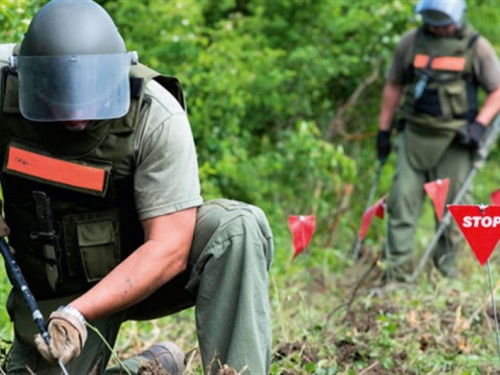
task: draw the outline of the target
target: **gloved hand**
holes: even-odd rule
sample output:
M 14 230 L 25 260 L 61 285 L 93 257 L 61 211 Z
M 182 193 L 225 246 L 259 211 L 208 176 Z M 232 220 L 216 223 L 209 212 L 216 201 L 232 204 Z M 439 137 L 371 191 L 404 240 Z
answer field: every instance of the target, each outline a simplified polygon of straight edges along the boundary
M 70 362 L 81 354 L 84 345 L 87 338 L 87 330 L 85 324 L 85 318 L 75 309 L 70 306 L 63 306 L 50 315 L 48 323 L 48 331 L 50 338 L 48 347 L 40 333 L 35 336 L 35 344 L 40 354 L 50 363 L 56 365 L 59 358 L 65 364 Z
M 476 150 L 479 146 L 482 139 L 486 131 L 486 127 L 481 124 L 480 122 L 474 121 L 465 126 L 461 128 L 457 131 L 457 135 L 458 143 L 463 146 L 470 148 L 472 150 Z
M 380 162 L 384 162 L 390 153 L 392 148 L 390 139 L 391 135 L 391 131 L 389 130 L 379 130 L 377 135 L 376 144 L 378 157 Z

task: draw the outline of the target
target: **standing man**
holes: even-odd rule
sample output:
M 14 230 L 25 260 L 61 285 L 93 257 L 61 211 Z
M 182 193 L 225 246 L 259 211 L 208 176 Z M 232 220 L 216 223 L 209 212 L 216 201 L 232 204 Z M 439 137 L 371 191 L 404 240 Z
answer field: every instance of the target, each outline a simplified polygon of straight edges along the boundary
M 380 160 L 384 162 L 391 150 L 391 123 L 395 122 L 398 133 L 395 145 L 397 156 L 396 169 L 387 205 L 389 216 L 386 248 L 384 255 L 389 264 L 389 274 L 401 281 L 405 281 L 412 272 L 412 261 L 415 233 L 425 197 L 423 186 L 426 182 L 449 177 L 450 183 L 446 204 L 452 202 L 472 167 L 473 157 L 488 125 L 500 109 L 500 63 L 490 43 L 465 22 L 466 4 L 464 0 L 420 0 L 415 11 L 422 15 L 423 25 L 405 34 L 396 49 L 393 62 L 384 87 L 376 146 Z M 458 229 L 455 225 L 447 229 L 439 241 L 434 253 L 434 264 L 443 275 L 450 277 L 454 276 L 456 259 L 461 237 Z M 482 109 L 478 103 L 477 90 L 480 86 L 488 93 Z M 398 120 L 394 121 L 396 109 L 398 113 Z
M 175 78 L 162 76 L 137 62 L 137 56 L 127 51 L 123 40 L 107 11 L 91 0 L 51 0 L 35 15 L 20 46 L 0 45 L 1 80 L 0 105 L 0 178 L 4 201 L 6 223 L 10 228 L 9 243 L 44 316 L 48 318 L 49 346 L 39 336 L 19 293 L 13 289 L 8 300 L 8 310 L 14 325 L 15 336 L 8 373 L 58 374 L 57 360 L 62 360 L 70 374 L 125 373 L 121 368 L 106 369 L 111 354 L 106 345 L 85 323 L 95 326 L 110 344 L 114 345 L 121 324 L 127 320 L 147 320 L 162 317 L 195 305 L 197 334 L 206 373 L 215 373 L 225 364 L 249 374 L 268 374 L 271 350 L 270 313 L 268 297 L 268 274 L 273 252 L 272 234 L 265 216 L 259 208 L 235 201 L 219 200 L 203 203 L 200 193 L 196 153 L 180 85 Z M 125 363 L 128 371 L 136 374 L 142 360 L 157 362 L 171 374 L 181 374 L 184 367 L 182 351 L 171 343 L 157 345 Z

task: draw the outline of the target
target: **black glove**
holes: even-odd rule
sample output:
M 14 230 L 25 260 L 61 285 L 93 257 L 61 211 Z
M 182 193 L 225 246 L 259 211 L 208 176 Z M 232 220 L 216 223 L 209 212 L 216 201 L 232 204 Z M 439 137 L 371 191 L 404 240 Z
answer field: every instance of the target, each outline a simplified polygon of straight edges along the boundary
M 380 162 L 384 162 L 390 153 L 392 148 L 390 139 L 391 135 L 391 131 L 389 130 L 379 130 L 378 134 L 377 135 L 376 144 L 378 157 Z
M 477 150 L 484 135 L 486 131 L 486 127 L 481 124 L 480 122 L 474 121 L 465 126 L 461 128 L 457 131 L 457 139 L 459 144 L 466 147 L 470 148 L 472 150 Z

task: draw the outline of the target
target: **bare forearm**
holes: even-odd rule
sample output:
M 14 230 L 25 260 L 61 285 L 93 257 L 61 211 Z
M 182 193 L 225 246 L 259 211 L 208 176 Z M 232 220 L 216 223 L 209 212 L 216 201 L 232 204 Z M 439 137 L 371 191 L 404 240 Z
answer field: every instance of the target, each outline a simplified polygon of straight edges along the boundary
M 186 260 L 177 253 L 169 253 L 167 258 L 161 248 L 162 244 L 149 241 L 139 248 L 89 291 L 70 304 L 80 311 L 89 322 L 124 309 L 142 300 L 151 294 L 161 286 L 180 273 L 185 269 Z
M 384 87 L 381 107 L 379 119 L 379 130 L 389 130 L 392 119 L 401 99 L 403 89 L 403 85 L 388 82 Z
M 497 89 L 489 93 L 481 110 L 477 116 L 476 115 L 476 120 L 484 125 L 488 125 L 493 119 L 500 110 L 500 85 Z
M 193 207 L 170 214 L 156 217 L 142 221 L 142 225 L 146 241 L 126 259 L 95 286 L 70 304 L 80 311 L 89 322 L 124 309 L 139 302 L 149 296 L 161 286 L 185 270 L 188 261 L 195 225 L 197 208 Z

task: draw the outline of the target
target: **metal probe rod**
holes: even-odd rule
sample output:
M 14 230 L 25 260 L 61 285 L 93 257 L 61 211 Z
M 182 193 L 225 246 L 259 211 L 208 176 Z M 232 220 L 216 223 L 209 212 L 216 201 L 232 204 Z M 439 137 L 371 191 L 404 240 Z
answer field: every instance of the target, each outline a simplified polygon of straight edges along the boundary
M 20 268 L 12 255 L 8 246 L 4 238 L 0 238 L 0 251 L 5 260 L 6 267 L 10 275 L 15 286 L 21 294 L 24 301 L 28 307 L 32 315 L 33 320 L 37 326 L 41 335 L 48 346 L 50 337 L 44 322 L 43 316 L 39 309 L 35 299 L 29 288 Z M 67 370 L 61 360 L 62 359 L 58 359 L 58 364 L 64 375 L 68 375 Z

